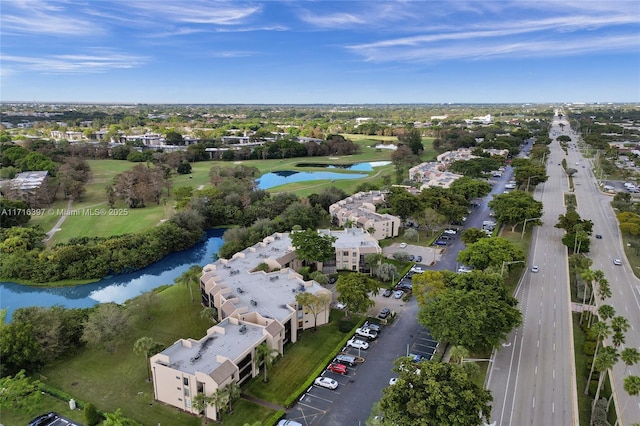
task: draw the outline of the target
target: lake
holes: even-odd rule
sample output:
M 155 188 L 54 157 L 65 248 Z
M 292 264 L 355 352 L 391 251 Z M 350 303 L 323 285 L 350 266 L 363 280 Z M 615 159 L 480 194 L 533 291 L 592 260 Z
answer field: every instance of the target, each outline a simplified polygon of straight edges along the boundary
M 368 176 L 368 174 L 354 173 L 343 173 L 318 171 L 310 172 L 288 171 L 278 171 L 276 172 L 266 173 L 256 180 L 258 188 L 264 190 L 289 183 L 319 180 L 331 180 L 354 179 L 363 178 Z M 387 165 L 390 161 L 379 161 L 377 162 L 366 162 L 343 166 L 337 165 L 310 163 L 305 163 L 298 165 L 301 167 L 325 167 L 329 169 L 340 169 L 354 171 L 363 171 L 370 172 L 376 167 Z
M 223 243 L 222 236 L 226 229 L 214 229 L 208 231 L 202 242 L 185 251 L 170 254 L 160 261 L 138 271 L 106 278 L 94 283 L 82 285 L 59 287 L 33 287 L 10 282 L 0 282 L 0 308 L 7 309 L 7 320 L 9 320 L 14 310 L 21 307 L 62 305 L 68 308 L 90 307 L 98 303 L 112 302 L 120 303 L 160 286 L 173 283 L 175 279 L 195 264 L 202 266 L 214 262 L 213 255 L 217 254 Z

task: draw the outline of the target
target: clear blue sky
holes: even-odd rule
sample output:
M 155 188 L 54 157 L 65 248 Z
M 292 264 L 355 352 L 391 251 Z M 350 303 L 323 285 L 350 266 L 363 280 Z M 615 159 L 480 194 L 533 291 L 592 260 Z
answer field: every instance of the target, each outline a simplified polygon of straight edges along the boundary
M 640 102 L 640 2 L 592 0 L 558 1 L 531 0 L 417 1 L 265 1 L 261 2 L 173 0 L 87 0 L 81 1 L 0 0 L 1 101 L 187 103 L 385 103 Z

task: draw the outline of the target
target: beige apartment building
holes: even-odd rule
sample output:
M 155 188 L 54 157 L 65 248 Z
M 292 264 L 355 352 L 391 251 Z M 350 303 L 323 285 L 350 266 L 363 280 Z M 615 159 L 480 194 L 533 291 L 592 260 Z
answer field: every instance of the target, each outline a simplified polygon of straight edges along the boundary
M 392 238 L 398 236 L 401 225 L 401 221 L 399 217 L 387 214 L 381 214 L 376 212 L 376 205 L 383 203 L 385 199 L 385 193 L 381 191 L 369 191 L 367 192 L 360 192 L 337 202 L 329 207 L 329 212 L 333 221 L 337 226 L 352 227 L 360 228 L 368 232 L 377 240 L 388 238 Z
M 209 396 L 232 382 L 242 384 L 260 373 L 256 349 L 262 342 L 282 355 L 286 343 L 297 341 L 299 331 L 329 322 L 330 306 L 315 317 L 296 302 L 296 294 L 303 292 L 332 295 L 330 291 L 312 280 L 306 281 L 294 270 L 301 266 L 288 233 L 276 233 L 234 255 L 229 259 L 221 259 L 204 267 L 201 282 L 202 304 L 217 309 L 219 323 L 208 330 L 206 335 L 198 340 L 183 338 L 150 359 L 156 400 L 195 414 L 199 414 L 192 406 L 193 396 L 203 392 Z M 377 240 L 362 229 L 346 229 L 341 231 L 319 230 L 322 234 L 335 236 L 336 258 L 318 266 L 319 270 L 334 272 L 336 269 L 361 270 L 365 269 L 364 256 L 370 253 L 382 253 Z M 218 409 L 210 405 L 204 413 L 209 419 L 217 420 Z

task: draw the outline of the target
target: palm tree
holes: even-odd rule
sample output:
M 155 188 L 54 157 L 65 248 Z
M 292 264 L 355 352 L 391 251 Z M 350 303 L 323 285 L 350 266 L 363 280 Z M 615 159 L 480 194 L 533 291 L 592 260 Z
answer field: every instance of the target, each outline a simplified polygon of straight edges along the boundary
M 612 292 L 609 284 L 607 280 L 603 278 L 599 281 L 598 282 L 598 293 L 601 301 L 603 301 L 608 298 L 612 297 Z
M 627 366 L 624 374 L 627 375 L 630 367 L 636 363 L 640 362 L 640 351 L 635 348 L 630 347 L 622 350 L 620 356 L 623 361 Z
M 587 289 L 592 287 L 592 283 L 595 278 L 595 272 L 591 269 L 586 269 L 580 274 L 585 283 L 585 287 L 583 291 L 583 297 L 582 301 L 583 309 L 581 313 L 580 319 L 579 323 L 582 324 L 585 310 L 584 308 L 586 300 Z
M 241 393 L 240 387 L 237 382 L 231 382 L 225 386 L 225 388 L 228 398 L 228 412 L 233 414 L 233 403 L 240 397 Z
M 596 335 L 596 347 L 594 352 L 594 356 L 592 364 L 585 389 L 584 391 L 584 395 L 588 395 L 589 390 L 589 386 L 591 379 L 595 366 L 595 362 L 598 355 L 600 344 L 611 332 L 609 325 L 605 321 L 601 321 L 596 323 L 591 327 L 590 332 Z
M 188 288 L 190 292 L 191 300 L 194 303 L 194 298 L 192 288 L 192 284 L 199 281 L 200 277 L 202 274 L 202 267 L 198 265 L 192 265 L 189 269 L 179 276 L 176 280 L 176 282 L 185 284 Z
M 592 409 L 595 408 L 595 404 L 599 399 L 600 392 L 608 371 L 608 370 L 612 368 L 618 360 L 619 354 L 615 348 L 608 346 L 604 346 L 594 361 L 596 368 L 600 373 L 597 390 L 594 398 L 593 405 Z
M 200 317 L 212 323 L 212 325 L 218 324 L 217 323 L 217 319 L 216 321 L 217 313 L 217 309 L 213 307 L 204 307 L 200 313 Z
M 630 325 L 628 321 L 625 317 L 621 316 L 616 316 L 611 319 L 611 327 L 614 332 L 619 332 L 624 333 L 629 329 Z
M 259 365 L 260 363 L 264 363 L 264 376 L 263 381 L 264 383 L 268 382 L 267 370 L 269 370 L 280 353 L 276 350 L 271 348 L 264 342 L 256 347 L 256 365 Z
M 623 387 L 626 392 L 631 396 L 636 396 L 640 394 L 640 377 L 631 375 L 625 378 Z M 628 398 L 619 416 L 616 424 L 620 424 L 620 421 L 628 403 L 632 398 Z
M 151 380 L 151 374 L 149 362 L 149 355 L 152 349 L 157 347 L 159 344 L 155 342 L 153 338 L 149 337 L 141 337 L 134 343 L 133 350 L 136 354 L 145 356 L 146 367 L 148 375 L 148 382 L 152 381 Z
M 612 340 L 612 345 L 617 348 L 621 346 L 621 345 L 625 343 L 625 336 L 623 332 L 615 330 L 617 331 L 614 331 L 611 338 Z
M 605 321 L 615 316 L 615 310 L 612 306 L 608 305 L 601 305 L 598 309 L 598 315 L 602 321 Z
M 450 359 L 457 363 L 461 365 L 463 363 L 464 359 L 464 358 L 469 356 L 469 350 L 466 348 L 462 346 L 454 346 L 450 351 Z
M 206 412 L 207 407 L 214 404 L 214 400 L 213 395 L 207 396 L 204 392 L 200 392 L 195 395 L 192 401 L 192 406 L 198 413 L 198 414 L 202 415 L 202 424 L 208 424 L 208 418 Z

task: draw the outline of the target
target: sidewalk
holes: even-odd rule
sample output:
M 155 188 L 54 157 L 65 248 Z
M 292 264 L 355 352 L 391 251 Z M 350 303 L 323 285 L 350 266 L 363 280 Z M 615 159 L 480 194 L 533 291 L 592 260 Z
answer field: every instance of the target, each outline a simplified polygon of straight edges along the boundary
M 281 410 L 287 412 L 289 411 L 286 407 L 275 404 L 265 400 L 260 399 L 250 395 L 244 394 L 246 393 L 241 393 L 241 398 L 276 411 Z

